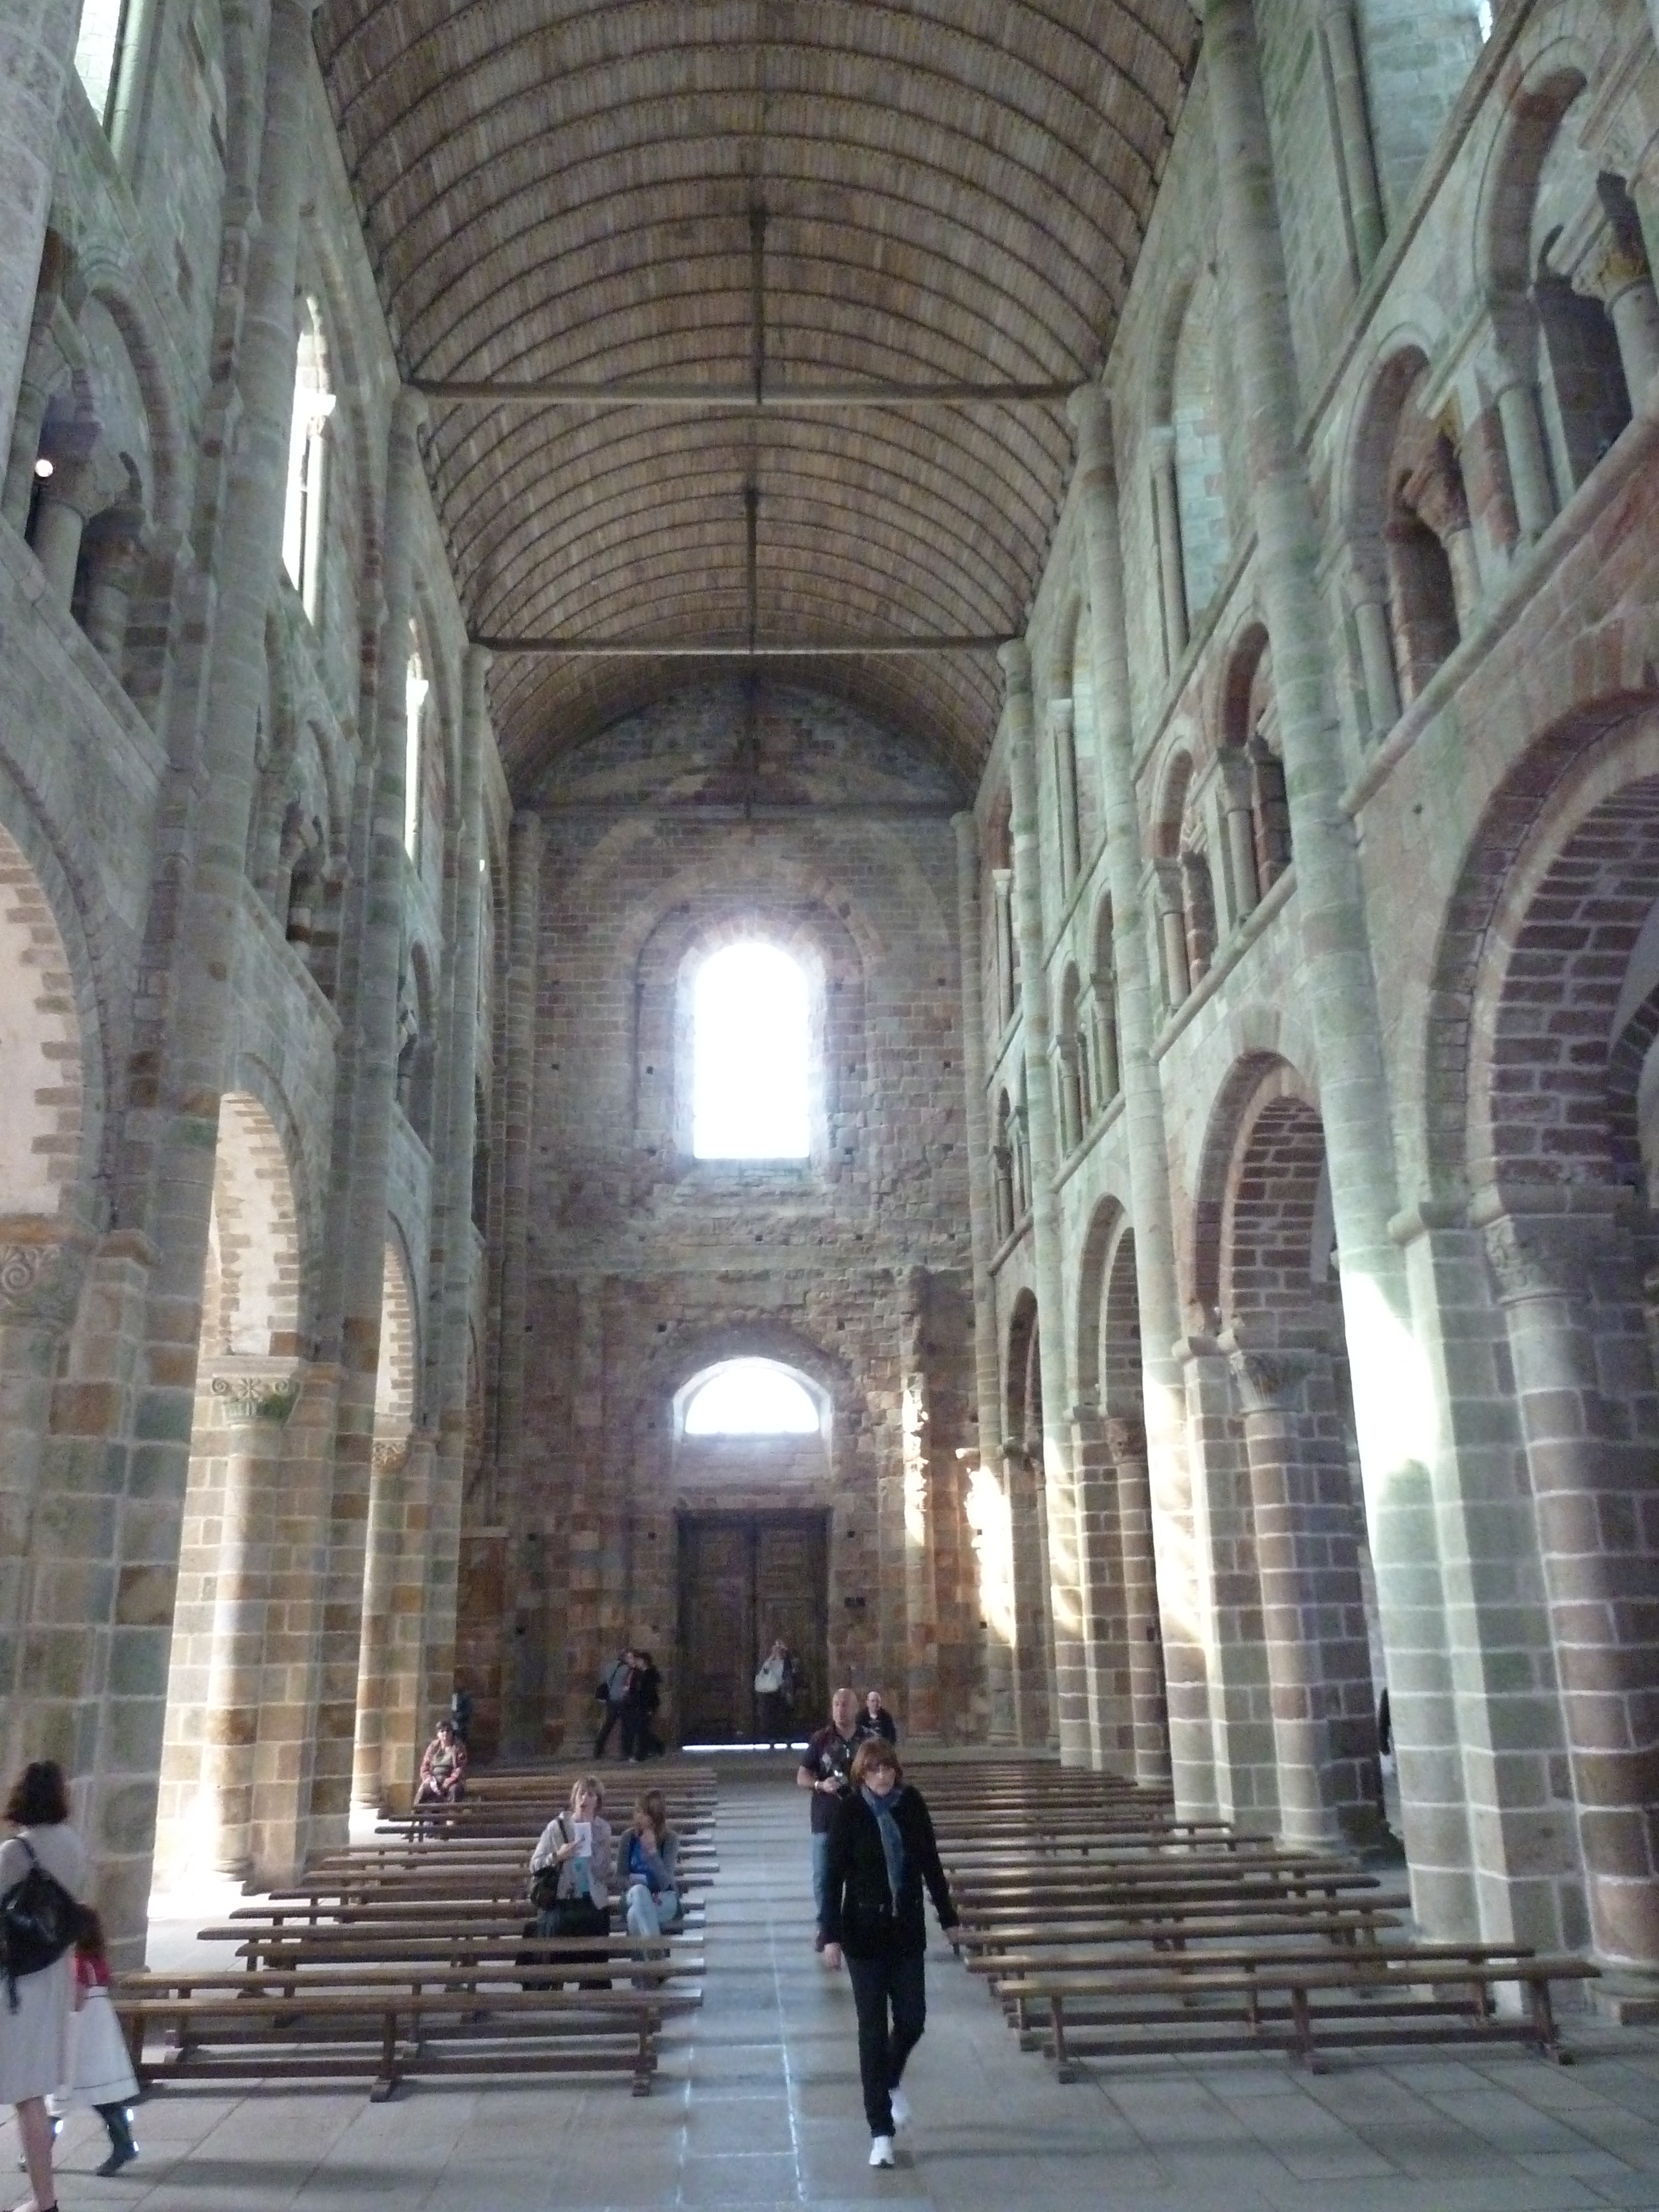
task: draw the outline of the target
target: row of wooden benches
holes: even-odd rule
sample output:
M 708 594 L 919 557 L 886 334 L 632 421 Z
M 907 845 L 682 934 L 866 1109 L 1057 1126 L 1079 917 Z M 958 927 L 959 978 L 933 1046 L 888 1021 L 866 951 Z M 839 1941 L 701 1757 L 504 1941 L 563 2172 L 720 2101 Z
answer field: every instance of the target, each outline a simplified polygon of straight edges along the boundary
M 143 2080 L 365 2079 L 378 2100 L 413 2075 L 627 2073 L 635 2095 L 649 2090 L 664 2023 L 698 2003 L 702 1960 L 695 1901 L 674 1933 L 643 1940 L 615 1927 L 603 1936 L 542 1936 L 526 1917 L 529 1857 L 548 1816 L 568 1796 L 569 1777 L 541 1777 L 539 1787 L 501 1794 L 489 1832 L 465 1818 L 446 1821 L 438 1833 L 389 1822 L 374 1842 L 322 1857 L 300 1882 L 201 1930 L 201 1940 L 229 1948 L 230 1960 L 123 1976 L 114 1993 Z M 713 1776 L 703 1769 L 664 1776 L 690 1894 L 712 1875 Z
M 1315 2069 L 1329 2049 L 1514 2039 L 1562 2058 L 1550 1987 L 1595 1972 L 1578 1958 L 1541 1955 L 1524 1946 L 1414 1942 L 1407 1930 L 1410 1897 L 1341 1853 L 1300 1850 L 1219 1824 L 1175 1820 L 1168 1804 L 1115 1779 L 1024 1764 L 969 1778 L 958 1768 L 921 1778 L 963 1923 L 962 1954 L 969 1971 L 985 1978 L 1027 2049 L 1042 2051 L 1068 2080 L 1086 2059 L 1279 2049 Z

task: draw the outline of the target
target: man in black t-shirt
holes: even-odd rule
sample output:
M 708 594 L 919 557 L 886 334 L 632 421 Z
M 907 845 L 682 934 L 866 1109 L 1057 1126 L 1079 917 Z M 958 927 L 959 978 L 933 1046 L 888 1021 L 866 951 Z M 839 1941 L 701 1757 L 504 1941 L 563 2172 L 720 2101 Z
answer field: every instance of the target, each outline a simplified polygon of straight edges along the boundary
M 818 1919 L 822 1922 L 827 1875 L 829 1834 L 837 1800 L 848 1790 L 853 1758 L 864 1737 L 859 1727 L 856 1698 L 851 1687 L 841 1687 L 833 1693 L 830 1723 L 811 1737 L 797 1771 L 797 1785 L 815 1793 L 811 1813 L 813 1888 Z M 817 1934 L 814 1948 L 823 1951 L 823 1937 Z

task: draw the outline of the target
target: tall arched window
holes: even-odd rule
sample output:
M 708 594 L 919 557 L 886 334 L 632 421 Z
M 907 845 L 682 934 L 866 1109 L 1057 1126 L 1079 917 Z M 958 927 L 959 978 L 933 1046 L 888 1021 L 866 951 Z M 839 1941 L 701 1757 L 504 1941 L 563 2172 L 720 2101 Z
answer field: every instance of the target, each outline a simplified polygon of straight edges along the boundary
M 301 595 L 307 617 L 315 623 L 319 612 L 327 425 L 335 405 L 335 395 L 330 387 L 325 342 L 318 302 L 308 295 L 304 301 L 298 348 L 283 534 L 283 563 L 290 580 Z
M 110 127 L 127 32 L 128 0 L 84 0 L 75 54 L 75 67 L 91 106 L 106 131 Z
M 811 1028 L 807 978 L 798 963 L 775 945 L 751 942 L 731 945 L 706 961 L 696 974 L 692 995 L 692 1152 L 701 1159 L 802 1159 L 810 1153 Z
M 405 687 L 406 738 L 404 842 L 410 861 L 418 861 L 424 765 L 422 732 L 424 708 L 430 685 L 422 662 L 416 625 L 411 618 Z

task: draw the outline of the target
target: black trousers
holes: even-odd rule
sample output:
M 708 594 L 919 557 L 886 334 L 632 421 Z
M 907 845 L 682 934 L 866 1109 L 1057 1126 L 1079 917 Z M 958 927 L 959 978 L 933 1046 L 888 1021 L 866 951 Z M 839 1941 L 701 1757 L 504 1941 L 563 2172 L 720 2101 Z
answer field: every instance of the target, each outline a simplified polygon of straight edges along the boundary
M 596 1736 L 594 1746 L 594 1756 L 596 1759 L 603 1758 L 611 1731 L 622 1722 L 624 1730 L 624 1746 L 626 1742 L 625 1706 L 621 1703 L 606 1700 L 605 1717 Z
M 890 2092 L 899 2084 L 906 2062 L 924 2033 L 926 2020 L 925 1954 L 906 1957 L 868 1960 L 845 1958 L 853 1990 L 858 2020 L 860 2064 L 866 2115 L 872 2136 L 890 2136 L 894 2130 Z

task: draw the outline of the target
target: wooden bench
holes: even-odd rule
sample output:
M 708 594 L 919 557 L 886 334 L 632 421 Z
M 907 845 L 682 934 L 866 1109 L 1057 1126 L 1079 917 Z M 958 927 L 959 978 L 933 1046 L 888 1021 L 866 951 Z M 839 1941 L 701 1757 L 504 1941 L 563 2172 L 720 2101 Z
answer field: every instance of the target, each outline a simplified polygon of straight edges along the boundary
M 383 2101 L 405 2077 L 438 2073 L 628 2073 L 635 2095 L 647 2094 L 657 2063 L 657 2036 L 665 2013 L 696 2001 L 662 1990 L 524 1989 L 491 1981 L 483 1972 L 362 1965 L 334 1973 L 289 1967 L 254 1974 L 185 1972 L 123 1976 L 112 1993 L 143 2084 L 177 2079 L 371 2079 L 370 2097 Z M 165 2037 L 164 2056 L 154 2062 L 144 2051 L 146 2032 L 154 2027 Z
M 430 1965 L 436 1973 L 484 1975 L 492 1979 L 512 1979 L 544 1960 L 570 1966 L 569 1978 L 576 1978 L 579 1966 L 658 1988 L 700 1978 L 705 1966 L 701 1942 L 677 1932 L 643 1939 L 623 1930 L 592 1937 L 556 1937 L 528 1933 L 516 1922 L 484 1929 L 416 1930 L 378 1923 L 312 1926 L 245 1924 L 200 1931 L 204 1940 L 234 1939 L 234 1956 L 244 1960 L 249 1972 L 341 1964 Z
M 1598 1970 L 1577 1957 L 1538 1956 L 1523 1947 L 1425 1944 L 1339 1954 L 1294 1946 L 1170 1959 L 1167 1954 L 1115 1960 L 1108 1970 L 1048 1969 L 1000 1984 L 1020 2025 L 1022 2046 L 1046 2051 L 1062 2080 L 1075 2079 L 1082 2058 L 1207 2054 L 1219 2051 L 1281 2049 L 1317 2072 L 1322 2050 L 1433 2043 L 1518 2041 L 1564 2063 L 1549 1991 L 1553 1982 L 1592 1978 Z M 1492 1992 L 1509 1984 L 1521 1986 L 1524 2007 L 1512 2016 L 1497 2011 Z M 1032 2025 L 1038 2011 L 1047 2014 L 1044 2027 Z

